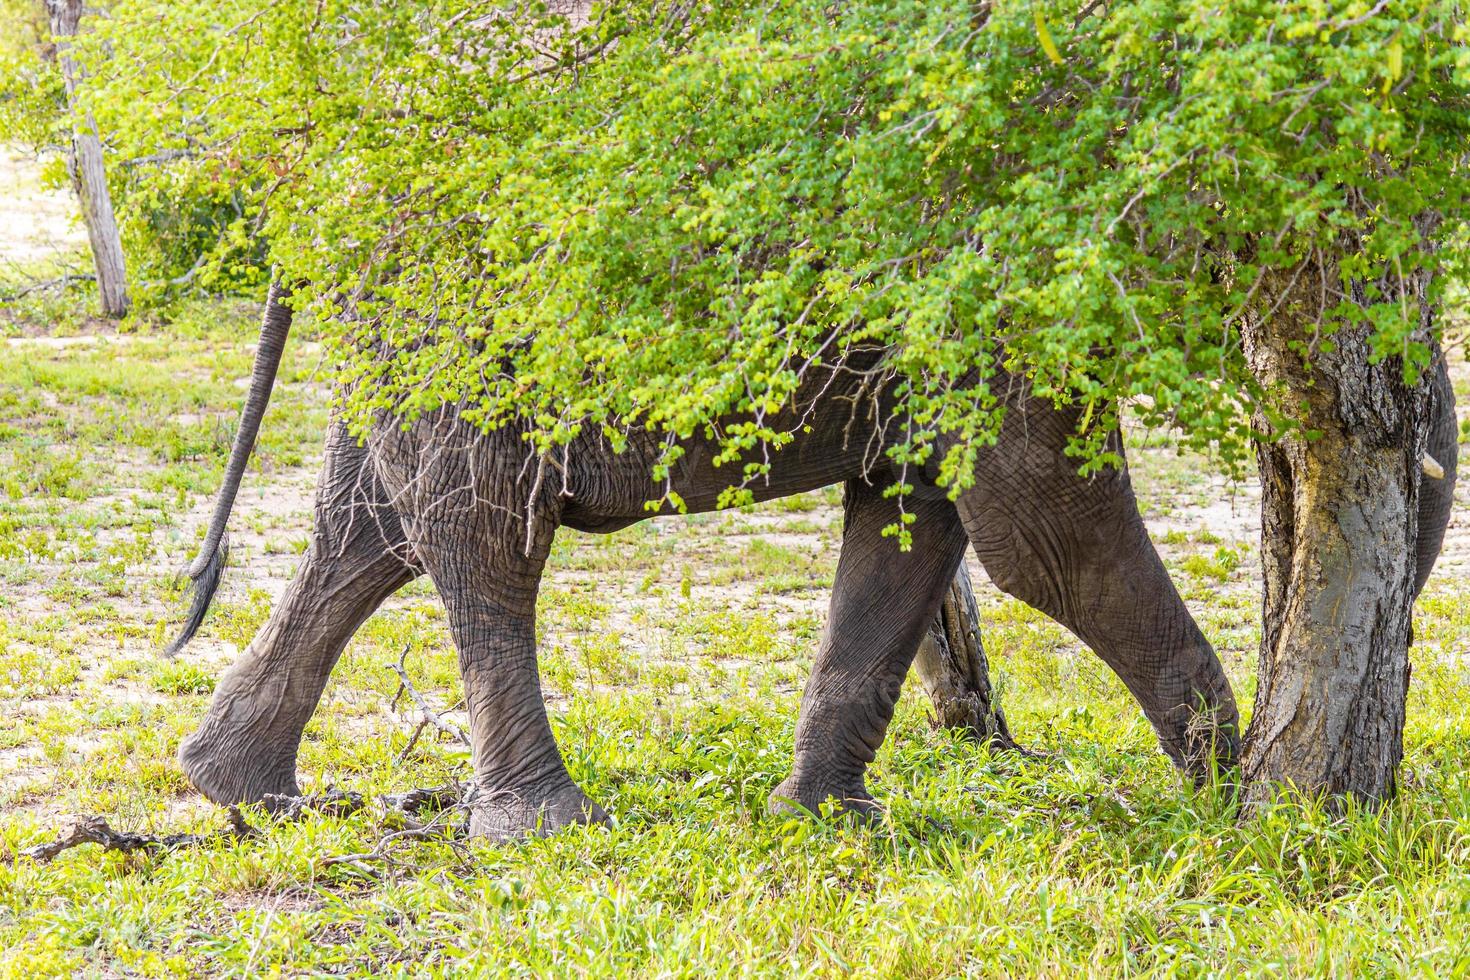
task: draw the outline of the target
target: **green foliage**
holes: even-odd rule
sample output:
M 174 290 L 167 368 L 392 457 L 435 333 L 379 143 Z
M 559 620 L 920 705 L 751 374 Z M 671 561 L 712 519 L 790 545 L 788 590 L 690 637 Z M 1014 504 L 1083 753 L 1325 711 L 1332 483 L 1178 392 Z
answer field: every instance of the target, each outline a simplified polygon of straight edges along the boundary
M 120 138 L 103 126 L 100 131 L 107 153 L 107 172 L 135 296 L 146 307 L 160 305 L 174 287 L 193 281 L 219 289 L 238 289 L 259 283 L 265 247 L 243 230 L 242 200 L 237 187 L 239 175 L 219 181 L 211 168 L 189 166 L 190 150 L 153 148 L 156 131 L 146 128 L 133 139 Z M 76 117 L 69 110 L 44 3 L 34 0 L 0 0 L 0 144 L 11 144 L 46 160 L 45 180 L 52 187 L 68 186 L 64 155 Z M 78 113 L 94 108 L 90 90 L 83 86 Z M 83 20 L 84 30 L 106 14 L 89 6 L 94 15 Z
M 221 182 L 207 172 L 180 165 L 155 174 L 154 154 L 141 163 L 129 161 L 109 176 L 116 189 L 115 205 L 120 217 L 120 230 L 141 303 L 157 308 L 170 294 L 171 287 L 193 281 L 219 291 L 249 291 L 260 284 L 265 254 L 263 243 L 251 241 L 245 232 L 239 193 L 227 182 Z
M 43 56 L 49 36 L 43 5 L 32 0 L 0 0 L 0 143 L 11 143 L 35 151 L 59 143 L 57 127 L 63 115 L 64 98 L 62 78 L 53 61 Z
M 185 166 L 242 196 L 234 236 L 258 222 L 284 275 L 308 282 L 298 301 L 335 324 L 330 333 L 360 426 L 381 408 L 409 417 L 448 400 L 486 427 L 527 423 L 540 449 L 597 429 L 620 445 L 629 423 L 684 436 L 738 412 L 750 421 L 721 428 L 726 460 L 760 475 L 748 451 L 794 438 L 765 421 L 810 371 L 875 346 L 907 427 L 896 461 L 938 461 L 943 483 L 961 488 L 1000 420 L 992 366 L 1026 376 L 1037 393 L 1082 408 L 1075 448 L 1088 465 L 1102 465 L 1121 399 L 1131 401 L 1146 423 L 1179 425 L 1188 444 L 1240 460 L 1257 395 L 1241 366 L 1237 322 L 1260 311 L 1260 277 L 1326 253 L 1343 279 L 1369 283 L 1361 304 L 1321 310 L 1321 343 L 1344 321 L 1367 319 L 1379 354 L 1401 354 L 1412 372 L 1425 350 L 1408 342 L 1416 313 L 1373 284 L 1382 272 L 1463 271 L 1470 77 L 1463 12 L 1452 0 L 1146 1 L 1088 7 L 1053 0 L 992 6 L 959 0 L 753 0 L 691 8 L 651 0 L 609 5 L 581 24 L 532 6 L 489 16 L 474 2 L 272 4 L 255 0 L 201 6 L 122 0 L 99 30 L 93 98 L 108 131 L 126 146 L 190 150 Z

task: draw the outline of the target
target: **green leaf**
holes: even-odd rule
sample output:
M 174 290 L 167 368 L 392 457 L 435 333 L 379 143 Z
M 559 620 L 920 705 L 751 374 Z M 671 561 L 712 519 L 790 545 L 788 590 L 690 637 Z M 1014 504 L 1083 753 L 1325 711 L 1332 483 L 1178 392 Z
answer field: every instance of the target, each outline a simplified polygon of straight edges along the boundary
M 1037 7 L 1034 13 L 1035 25 L 1038 39 L 1043 51 L 1051 62 L 1057 65 L 1063 64 L 1063 58 L 1054 41 L 1046 24 L 1041 8 Z

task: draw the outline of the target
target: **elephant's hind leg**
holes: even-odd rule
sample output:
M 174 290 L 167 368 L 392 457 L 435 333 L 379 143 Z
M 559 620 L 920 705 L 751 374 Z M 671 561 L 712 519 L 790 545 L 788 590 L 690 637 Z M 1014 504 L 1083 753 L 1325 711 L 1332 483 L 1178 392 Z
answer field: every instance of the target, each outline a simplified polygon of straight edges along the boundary
M 883 740 L 905 678 L 929 623 L 933 620 L 968 543 L 953 505 L 946 499 L 909 498 L 905 506 L 914 515 L 912 550 L 901 552 L 894 538 L 883 536 L 882 530 L 900 517 L 897 502 L 883 497 L 882 488 L 853 479 L 846 484 L 844 533 L 828 619 L 812 674 L 805 688 L 797 727 L 793 773 L 772 793 L 771 808 L 777 812 L 794 804 L 813 812 L 830 797 L 852 812 L 867 813 L 875 809 L 863 776 Z
M 267 794 L 297 794 L 296 757 L 304 728 L 317 706 L 329 674 L 354 632 L 388 596 L 416 576 L 400 522 L 367 464 L 367 453 L 352 441 L 343 425 L 334 424 L 328 435 L 325 464 L 316 494 L 314 527 L 307 552 L 280 602 L 243 655 L 220 679 L 208 712 L 198 730 L 182 742 L 178 757 L 190 781 L 207 797 L 219 803 L 255 802 Z
M 444 601 L 457 650 L 469 715 L 474 775 L 470 834 L 500 840 L 552 832 L 572 824 L 606 821 L 606 815 L 570 778 L 550 727 L 540 686 L 535 637 L 535 608 L 542 574 L 559 519 L 558 497 L 535 478 L 535 467 L 525 465 L 526 445 L 510 430 L 484 435 L 447 415 L 378 437 L 374 451 L 415 551 Z
M 1144 527 L 1125 467 L 1082 478 L 1063 450 L 1077 422 L 1075 414 L 1058 411 L 1037 399 L 1012 409 L 996 446 L 981 456 L 974 488 L 961 495 L 957 508 L 981 562 L 997 586 L 1062 623 L 1099 654 L 1137 698 L 1169 757 L 1197 779 L 1205 777 L 1214 762 L 1233 763 L 1239 742 L 1237 705 L 1221 664 L 1179 596 Z M 1122 456 L 1121 441 L 1109 447 Z

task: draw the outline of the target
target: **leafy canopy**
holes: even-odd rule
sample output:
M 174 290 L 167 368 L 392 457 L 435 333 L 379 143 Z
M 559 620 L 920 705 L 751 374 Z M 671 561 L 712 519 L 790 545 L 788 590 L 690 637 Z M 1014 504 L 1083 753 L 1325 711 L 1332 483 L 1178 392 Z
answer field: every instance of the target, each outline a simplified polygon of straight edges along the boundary
M 249 199 L 236 234 L 264 234 L 275 262 L 325 323 L 357 425 L 384 409 L 408 417 L 450 401 L 487 428 L 529 419 L 538 450 L 598 429 L 619 445 L 630 424 L 681 436 L 736 414 L 750 421 L 720 426 L 728 458 L 794 438 L 766 423 L 810 367 L 877 345 L 909 434 L 897 462 L 938 462 L 943 483 L 961 488 L 1000 421 L 994 366 L 1027 377 L 1035 392 L 1081 409 L 1075 448 L 1088 467 L 1109 462 L 1104 440 L 1124 399 L 1151 425 L 1176 425 L 1187 442 L 1241 460 L 1258 394 L 1241 364 L 1237 323 L 1255 309 L 1260 271 L 1292 267 L 1317 249 L 1339 252 L 1342 276 L 1368 278 L 1379 268 L 1464 273 L 1470 65 L 1462 7 L 1451 0 L 1147 0 L 1095 3 L 934 0 L 735 0 L 713 4 L 634 0 L 572 17 L 525 4 L 510 12 L 472 0 L 410 3 L 121 0 L 98 30 L 91 95 L 102 124 L 126 155 L 187 150 L 173 166 L 207 172 Z M 1342 321 L 1369 318 L 1377 354 L 1403 356 L 1409 371 L 1426 353 L 1408 341 L 1415 315 L 1369 289 L 1367 305 L 1326 311 L 1322 343 Z

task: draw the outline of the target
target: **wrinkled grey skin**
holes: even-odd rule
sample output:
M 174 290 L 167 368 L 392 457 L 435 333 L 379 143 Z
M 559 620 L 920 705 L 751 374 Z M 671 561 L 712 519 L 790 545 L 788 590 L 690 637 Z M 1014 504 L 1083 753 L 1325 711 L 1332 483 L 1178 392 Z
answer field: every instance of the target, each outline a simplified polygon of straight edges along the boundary
M 1457 473 L 1459 426 L 1452 383 L 1447 371 L 1447 359 L 1442 351 L 1436 351 L 1430 410 L 1432 418 L 1426 448 L 1427 454 L 1440 464 L 1445 474 L 1440 478 L 1426 478 L 1421 482 L 1416 557 L 1415 597 L 1421 592 L 1440 553 L 1452 511 Z
M 667 488 L 649 477 L 659 445 L 635 434 L 627 451 L 615 454 L 597 437 L 585 436 L 544 462 L 529 458 L 516 426 L 484 435 L 448 408 L 405 427 L 386 421 L 359 447 L 339 422 L 330 429 L 309 549 L 280 603 L 239 661 L 222 676 L 202 726 L 181 745 L 180 760 L 193 784 L 218 803 L 252 802 L 269 793 L 295 794 L 298 743 L 339 654 L 360 624 L 393 592 L 422 572 L 430 575 L 445 603 L 463 677 L 473 746 L 474 798 L 471 832 L 500 840 L 607 817 L 570 778 L 550 729 L 538 679 L 533 616 L 541 577 L 557 526 L 605 533 L 647 518 L 646 502 L 676 490 L 692 513 L 712 510 L 737 467 L 713 468 L 714 444 L 694 438 Z M 1238 712 L 1220 663 L 1178 595 L 1142 524 L 1126 468 L 1082 479 L 1062 450 L 1078 419 L 1022 394 L 1013 395 L 999 441 L 978 460 L 974 486 L 954 502 L 922 485 L 904 504 L 915 515 L 913 549 L 905 554 L 881 531 L 899 512 L 882 491 L 893 477 L 878 461 L 885 444 L 855 372 L 814 373 L 774 428 L 810 427 L 794 444 L 772 454 L 770 478 L 751 487 L 760 500 L 845 482 L 846 522 L 826 631 L 802 700 L 791 775 L 773 793 L 772 806 L 816 809 L 831 796 L 859 814 L 874 809 L 863 775 L 881 743 L 921 637 L 969 544 L 997 586 L 1062 623 L 1098 653 L 1135 695 L 1171 759 L 1198 779 L 1215 763 L 1232 764 L 1238 749 Z

